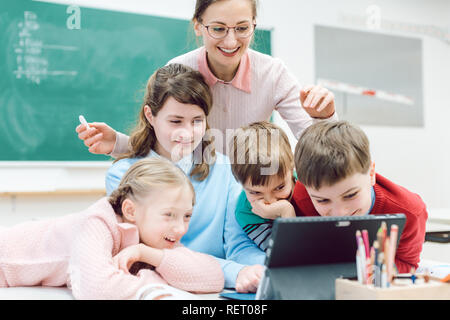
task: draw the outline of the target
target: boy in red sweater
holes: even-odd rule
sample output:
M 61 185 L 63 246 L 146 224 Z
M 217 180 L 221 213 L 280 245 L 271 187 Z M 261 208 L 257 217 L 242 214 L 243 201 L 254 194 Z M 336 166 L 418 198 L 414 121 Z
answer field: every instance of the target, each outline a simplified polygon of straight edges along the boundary
M 427 216 L 426 206 L 419 196 L 375 173 L 375 163 L 371 161 L 368 138 L 361 129 L 345 121 L 336 122 L 321 122 L 313 125 L 306 129 L 300 138 L 295 150 L 295 164 L 298 178 L 291 201 L 298 216 L 345 216 L 375 214 L 387 214 L 402 213 L 406 215 L 406 223 L 396 252 L 395 263 L 399 273 L 409 273 L 412 267 L 417 268 L 425 236 L 425 227 Z

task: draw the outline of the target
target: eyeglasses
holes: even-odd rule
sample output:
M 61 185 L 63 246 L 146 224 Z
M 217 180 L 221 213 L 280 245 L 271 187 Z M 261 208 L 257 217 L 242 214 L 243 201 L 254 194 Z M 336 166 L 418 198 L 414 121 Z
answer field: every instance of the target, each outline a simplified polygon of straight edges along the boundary
M 229 27 L 225 25 L 221 24 L 216 24 L 214 23 L 209 25 L 205 25 L 201 23 L 207 30 L 210 36 L 215 39 L 222 39 L 227 36 L 230 29 L 234 29 L 236 37 L 241 38 L 247 38 L 251 36 L 254 32 L 257 24 L 246 23 L 240 24 L 233 27 Z

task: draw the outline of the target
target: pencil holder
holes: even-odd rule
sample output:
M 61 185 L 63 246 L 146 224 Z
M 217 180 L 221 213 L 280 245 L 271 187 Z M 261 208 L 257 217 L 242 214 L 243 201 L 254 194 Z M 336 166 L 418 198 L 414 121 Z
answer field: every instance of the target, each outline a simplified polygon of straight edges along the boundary
M 365 285 L 361 284 L 357 281 L 346 279 L 336 279 L 335 286 L 335 294 L 336 300 L 450 300 L 450 284 L 435 280 L 431 280 L 427 283 L 419 278 L 414 285 L 410 280 L 397 280 L 387 288 L 374 287 L 373 285 Z

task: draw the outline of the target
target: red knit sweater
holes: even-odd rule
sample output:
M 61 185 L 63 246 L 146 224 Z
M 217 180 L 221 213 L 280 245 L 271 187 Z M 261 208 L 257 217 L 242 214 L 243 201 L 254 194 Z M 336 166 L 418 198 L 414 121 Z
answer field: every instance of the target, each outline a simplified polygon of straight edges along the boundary
M 370 214 L 386 214 L 403 213 L 406 217 L 406 221 L 396 253 L 395 263 L 399 273 L 406 273 L 410 272 L 411 266 L 417 268 L 420 259 L 420 255 L 425 237 L 425 233 L 426 221 L 428 216 L 425 205 L 420 196 L 392 182 L 380 175 L 376 173 L 376 183 L 374 186 L 376 200 Z M 297 216 L 319 216 L 303 184 L 297 181 L 291 201 L 295 209 Z

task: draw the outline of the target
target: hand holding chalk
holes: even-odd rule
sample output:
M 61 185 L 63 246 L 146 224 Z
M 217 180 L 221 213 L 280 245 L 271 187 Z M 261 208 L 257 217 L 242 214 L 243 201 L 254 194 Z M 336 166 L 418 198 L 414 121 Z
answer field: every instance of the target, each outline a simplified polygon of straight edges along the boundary
M 83 141 L 85 145 L 89 148 L 89 152 L 96 154 L 102 154 L 109 155 L 114 149 L 116 141 L 116 131 L 105 123 L 97 122 L 92 122 L 90 126 L 84 117 L 80 114 L 79 119 L 81 124 L 77 126 L 76 131 L 78 134 L 79 139 Z M 127 152 L 125 150 L 119 153 Z
M 86 126 L 86 129 L 90 129 L 90 128 L 86 120 L 83 115 L 79 115 L 79 119 L 80 123 Z

